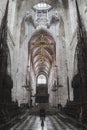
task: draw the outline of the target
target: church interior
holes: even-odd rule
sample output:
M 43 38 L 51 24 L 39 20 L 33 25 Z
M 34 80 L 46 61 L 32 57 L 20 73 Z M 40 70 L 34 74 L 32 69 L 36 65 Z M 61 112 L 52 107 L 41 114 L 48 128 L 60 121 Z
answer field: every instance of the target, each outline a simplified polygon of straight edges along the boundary
M 0 130 L 83 130 L 87 130 L 87 0 L 4 0 L 0 0 Z

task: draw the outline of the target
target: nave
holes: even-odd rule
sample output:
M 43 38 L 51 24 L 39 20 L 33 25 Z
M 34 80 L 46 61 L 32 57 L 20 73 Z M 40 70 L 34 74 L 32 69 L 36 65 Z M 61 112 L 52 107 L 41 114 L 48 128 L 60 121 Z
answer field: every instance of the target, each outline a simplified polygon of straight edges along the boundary
M 30 112 L 34 107 L 35 110 L 46 109 L 49 113 L 49 109 L 53 109 L 51 114 L 46 113 L 43 130 L 83 130 L 83 129 L 87 130 L 87 128 L 83 128 L 83 122 L 86 126 L 87 122 L 87 0 L 0 0 L 0 130 L 41 130 L 41 122 L 40 117 L 35 115 L 34 112 Z M 72 119 L 59 112 L 60 110 L 69 116 L 73 118 Z M 55 115 L 55 107 L 58 111 Z M 27 114 L 27 108 L 29 112 Z
M 45 117 L 44 122 L 42 127 L 42 121 L 40 117 L 39 116 L 31 115 L 27 115 L 25 119 L 23 121 L 23 119 L 21 120 L 16 124 L 9 129 L 10 130 L 87 130 L 87 129 L 82 127 L 79 123 L 79 126 L 78 123 L 71 119 L 66 116 L 62 115 L 64 114 L 59 113 L 56 115 L 49 115 Z

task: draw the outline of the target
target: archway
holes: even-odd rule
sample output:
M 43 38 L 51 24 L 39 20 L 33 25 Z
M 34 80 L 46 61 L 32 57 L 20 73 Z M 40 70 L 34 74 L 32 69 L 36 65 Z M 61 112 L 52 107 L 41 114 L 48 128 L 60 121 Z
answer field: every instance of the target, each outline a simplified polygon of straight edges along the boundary
M 36 81 L 36 102 L 40 103 L 44 102 L 42 103 L 46 103 L 50 102 L 48 100 L 49 96 L 48 91 L 48 83 L 50 72 L 54 66 L 56 61 L 55 41 L 54 40 L 50 33 L 43 29 L 39 29 L 41 30 L 36 31 L 32 36 L 29 43 L 29 56 L 30 70 L 30 74 L 32 74 L 31 70 L 32 72 L 33 70 L 33 76 L 35 77 Z M 32 78 L 32 75 L 31 76 Z

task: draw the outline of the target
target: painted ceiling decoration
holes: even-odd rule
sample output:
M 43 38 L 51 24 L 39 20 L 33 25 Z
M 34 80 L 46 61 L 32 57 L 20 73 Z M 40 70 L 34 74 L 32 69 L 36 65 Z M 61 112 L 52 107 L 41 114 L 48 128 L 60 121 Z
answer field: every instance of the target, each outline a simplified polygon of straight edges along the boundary
M 39 33 L 37 34 L 39 35 L 34 35 L 36 36 L 32 38 L 31 43 L 31 50 L 30 48 L 31 52 L 31 60 L 32 64 L 35 74 L 37 74 L 37 75 L 43 72 L 44 73 L 47 75 L 48 75 L 52 66 L 52 64 L 54 60 L 53 59 L 55 58 L 53 58 L 55 54 L 55 43 L 52 37 L 51 37 L 45 33 L 43 32 Z

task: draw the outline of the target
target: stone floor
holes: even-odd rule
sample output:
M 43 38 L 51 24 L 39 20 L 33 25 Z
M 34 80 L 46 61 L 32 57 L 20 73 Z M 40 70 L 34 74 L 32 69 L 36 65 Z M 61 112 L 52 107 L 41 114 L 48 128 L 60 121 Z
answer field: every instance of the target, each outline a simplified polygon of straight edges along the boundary
M 16 123 L 18 124 L 16 124 L 11 128 L 8 130 L 87 130 L 87 129 L 82 128 L 75 125 L 70 121 L 69 122 L 69 118 L 68 120 L 67 117 L 61 114 L 60 113 L 58 117 L 58 115 L 56 116 L 54 115 L 50 116 L 46 116 L 44 121 L 43 128 L 41 124 L 42 121 L 39 116 L 37 116 L 27 115 L 26 118 L 18 122 Z

